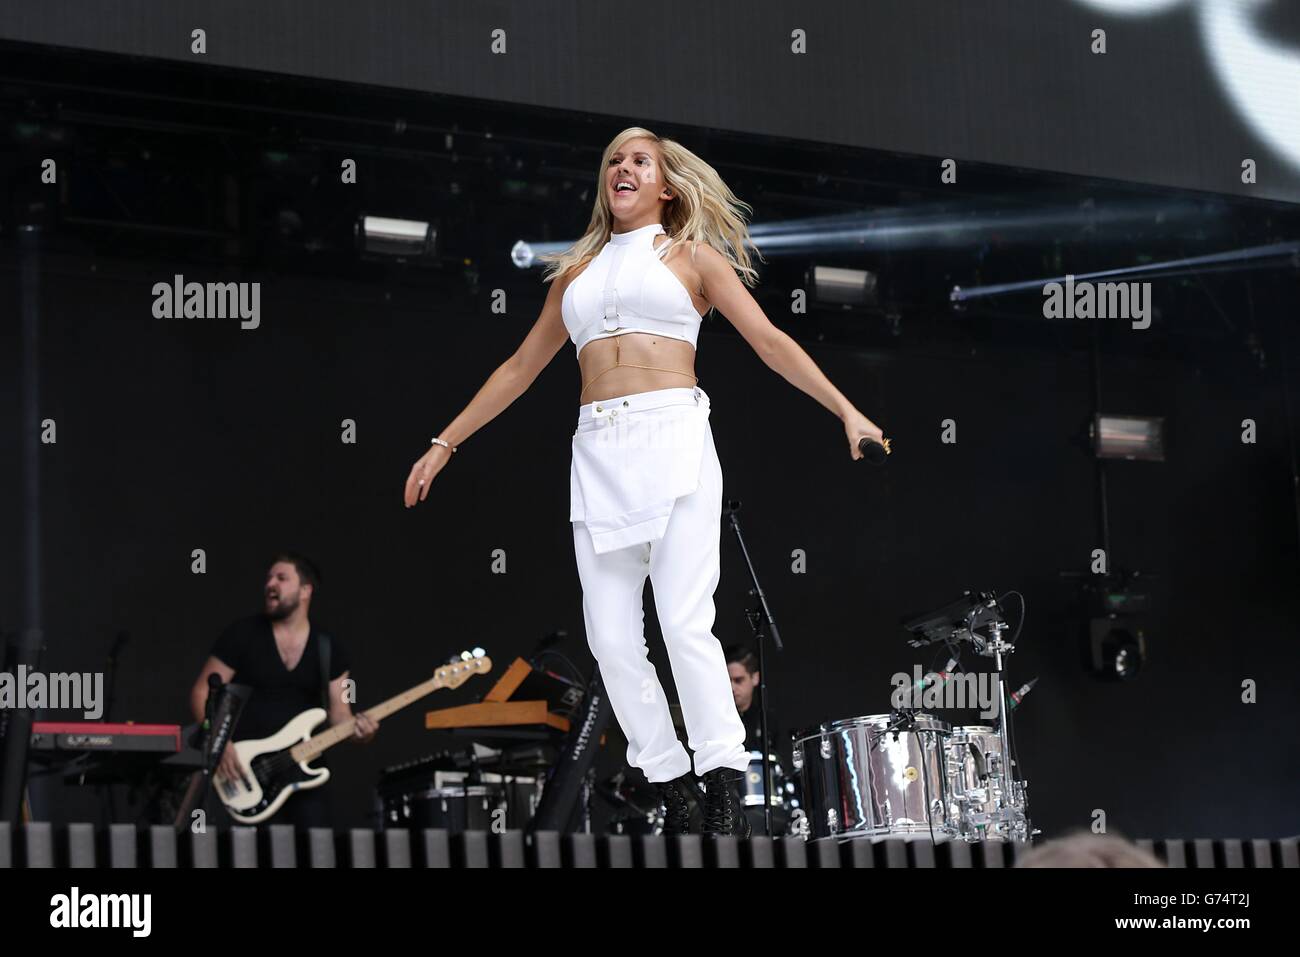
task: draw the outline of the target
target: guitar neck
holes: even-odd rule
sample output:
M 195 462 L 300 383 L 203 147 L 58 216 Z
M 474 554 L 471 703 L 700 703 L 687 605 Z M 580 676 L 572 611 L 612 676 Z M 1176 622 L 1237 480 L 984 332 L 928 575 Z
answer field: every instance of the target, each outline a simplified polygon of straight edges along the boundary
M 355 719 L 350 719 L 331 727 L 325 731 L 290 748 L 295 761 L 302 762 L 312 760 L 331 747 L 351 737 L 355 730 Z M 363 713 L 376 720 L 381 720 L 419 700 L 443 686 L 443 681 L 436 676 L 367 710 Z

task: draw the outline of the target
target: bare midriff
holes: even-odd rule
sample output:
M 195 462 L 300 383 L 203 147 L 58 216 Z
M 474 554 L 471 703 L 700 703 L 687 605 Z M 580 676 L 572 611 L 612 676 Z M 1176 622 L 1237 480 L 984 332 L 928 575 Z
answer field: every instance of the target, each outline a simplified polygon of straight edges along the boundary
M 697 379 L 694 370 L 695 348 L 687 341 L 652 333 L 629 332 L 590 341 L 578 356 L 582 380 L 581 405 L 618 396 L 662 389 L 695 386 Z

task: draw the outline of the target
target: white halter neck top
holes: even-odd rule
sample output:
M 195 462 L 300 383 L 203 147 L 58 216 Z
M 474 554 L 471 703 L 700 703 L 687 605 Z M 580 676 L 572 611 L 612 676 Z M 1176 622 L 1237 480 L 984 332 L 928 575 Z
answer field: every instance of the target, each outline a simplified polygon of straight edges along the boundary
M 696 309 L 690 294 L 677 276 L 662 262 L 662 253 L 654 247 L 654 236 L 666 232 L 659 222 L 623 233 L 612 233 L 606 244 L 566 289 L 562 299 L 562 319 L 579 354 L 588 342 L 629 332 L 646 332 L 686 341 L 695 347 L 702 318 Z

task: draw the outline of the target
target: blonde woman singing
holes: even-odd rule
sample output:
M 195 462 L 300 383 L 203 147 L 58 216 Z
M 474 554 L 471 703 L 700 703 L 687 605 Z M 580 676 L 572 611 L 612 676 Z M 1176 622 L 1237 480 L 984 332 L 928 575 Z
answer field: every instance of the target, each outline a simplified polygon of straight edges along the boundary
M 628 746 L 627 759 L 658 787 L 665 808 L 664 833 L 688 833 L 692 806 L 703 806 L 702 834 L 749 836 L 737 785 L 749 764 L 743 724 L 735 708 L 722 647 L 712 632 L 719 575 L 722 475 L 709 423 L 710 399 L 694 375 L 695 348 L 702 319 L 714 308 L 726 317 L 767 366 L 841 419 L 850 457 L 855 460 L 863 437 L 883 443 L 882 430 L 852 405 L 794 340 L 771 323 L 746 288 L 758 279 L 747 252 L 748 232 L 739 201 L 713 168 L 685 147 L 637 126 L 622 131 L 604 151 L 590 225 L 572 248 L 548 257 L 550 289 L 540 315 L 516 352 L 493 372 L 467 406 L 437 437 L 409 473 L 403 494 L 407 508 L 426 498 L 432 482 L 461 444 L 523 394 L 568 338 L 575 344 L 582 383 L 572 448 L 570 513 L 587 639 Z M 649 576 L 697 774 L 703 779 L 703 797 L 692 774 L 692 760 L 675 733 L 666 696 L 648 656 L 644 635 L 643 592 Z

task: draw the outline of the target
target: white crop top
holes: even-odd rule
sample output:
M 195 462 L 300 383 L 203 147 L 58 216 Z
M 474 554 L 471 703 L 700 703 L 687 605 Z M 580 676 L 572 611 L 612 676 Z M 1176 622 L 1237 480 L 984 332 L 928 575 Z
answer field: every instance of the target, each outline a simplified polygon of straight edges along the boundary
M 659 222 L 623 233 L 612 233 L 607 243 L 565 290 L 562 300 L 563 321 L 579 354 L 588 342 L 629 332 L 647 332 L 696 344 L 702 317 L 696 309 L 690 294 L 677 276 L 662 260 L 662 253 L 654 247 L 654 236 L 666 232 Z

